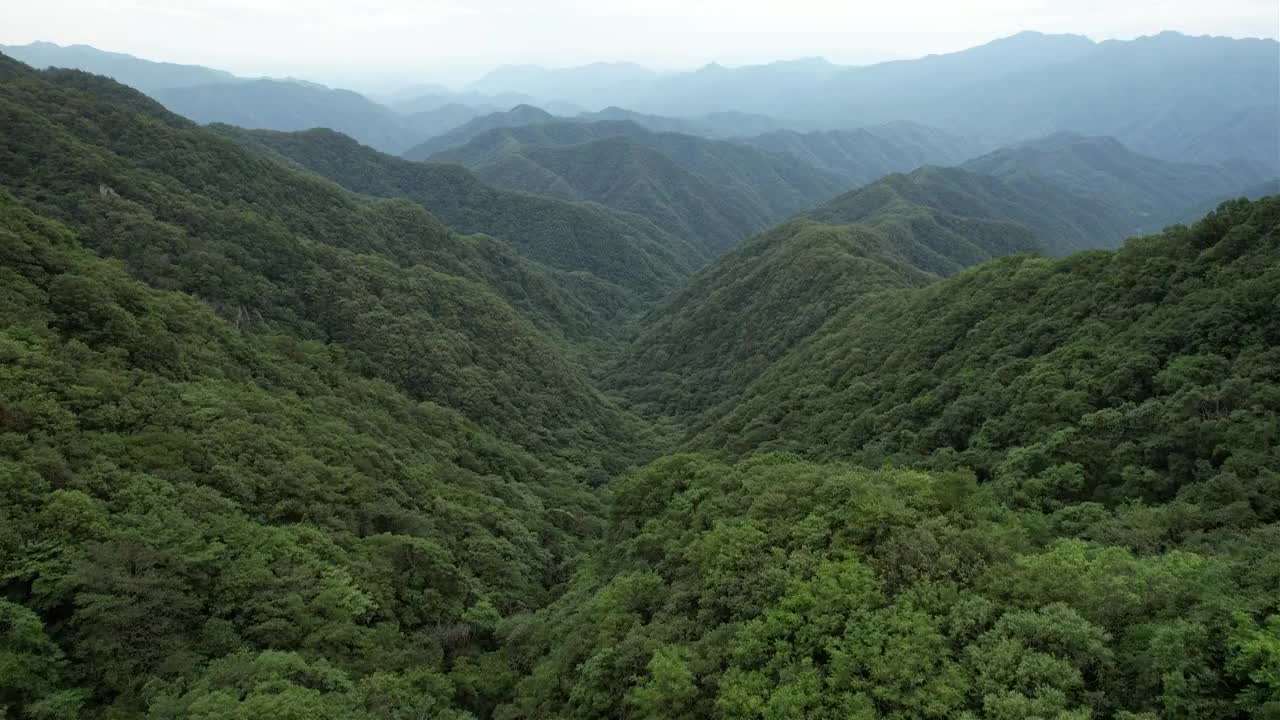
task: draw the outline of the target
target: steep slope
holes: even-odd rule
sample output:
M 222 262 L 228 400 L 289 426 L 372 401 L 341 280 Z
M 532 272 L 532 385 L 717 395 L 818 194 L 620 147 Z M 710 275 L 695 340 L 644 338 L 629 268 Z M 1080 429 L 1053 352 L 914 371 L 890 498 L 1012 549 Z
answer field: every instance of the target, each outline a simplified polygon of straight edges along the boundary
M 689 239 L 707 252 L 717 254 L 778 219 L 755 205 L 751 196 L 732 187 L 718 186 L 684 169 L 659 152 L 621 137 L 556 148 L 529 146 L 505 154 L 500 160 L 474 168 L 480 178 L 495 186 L 579 200 L 590 200 L 618 210 L 636 213 L 678 236 Z
M 621 297 L 612 292 L 611 306 L 626 302 L 626 295 L 653 299 L 665 293 L 707 260 L 703 251 L 641 217 L 585 203 L 577 203 L 494 189 L 461 167 L 430 163 L 416 163 L 378 153 L 338 134 L 321 130 L 300 133 L 242 132 L 226 127 L 221 131 L 266 147 L 354 191 L 381 197 L 409 198 L 461 231 L 484 233 L 511 241 L 524 255 L 566 272 L 583 271 L 626 292 Z
M 1280 198 L 1229 202 L 1197 225 L 1062 259 L 993 256 L 1086 237 L 1080 219 L 1103 209 L 1049 181 L 931 168 L 885 178 L 743 244 L 647 319 L 624 389 L 676 420 L 694 451 L 628 469 L 658 446 L 654 431 L 602 394 L 571 353 L 581 337 L 599 338 L 597 301 L 618 289 L 587 272 L 553 269 L 516 251 L 520 228 L 569 203 L 521 205 L 458 168 L 390 159 L 332 131 L 280 133 L 197 127 L 126 87 L 75 71 L 36 72 L 0 54 L 0 665 L 0 715 L 22 718 L 377 720 L 920 718 L 1247 718 L 1275 716 L 1280 572 Z M 513 237 L 460 236 L 422 208 L 432 201 Z M 318 173 L 386 197 L 358 196 Z M 1083 175 L 1070 163 L 1057 184 Z
M 199 66 L 149 61 L 126 54 L 109 52 L 85 45 L 62 46 L 46 42 L 35 42 L 24 46 L 0 46 L 1 53 L 37 68 L 57 67 L 82 70 L 110 77 L 121 83 L 149 93 L 170 88 L 218 83 L 240 82 L 245 80 L 225 71 Z
M 1017 184 L 958 168 L 925 167 L 908 174 L 890 175 L 870 185 L 842 196 L 813 212 L 815 218 L 824 222 L 863 223 L 875 226 L 899 223 L 903 218 L 918 214 L 918 208 L 926 208 L 928 216 L 958 216 L 1000 222 L 1013 222 L 1034 230 L 1041 249 L 1051 254 L 1064 255 L 1078 250 L 1117 245 L 1124 236 L 1123 228 L 1133 221 L 1120 210 L 1095 197 L 1074 195 L 1066 189 L 1036 176 L 1020 177 Z M 962 232 L 955 240 L 963 241 Z
M 585 123 L 561 122 L 497 129 L 479 135 L 466 144 L 434 155 L 433 160 L 465 164 L 486 180 L 505 187 L 566 197 L 591 199 L 619 209 L 639 212 L 664 227 L 678 228 L 711 252 L 720 252 L 756 231 L 830 198 L 849 186 L 838 177 L 791 158 L 741 145 L 675 133 L 653 133 L 631 121 Z
M 523 259 L 499 239 L 457 235 L 413 202 L 367 198 L 180 118 L 126 86 L 76 71 L 35 72 L 0 55 L 0 408 L 0 646 L 4 661 L 0 708 L 21 717 L 192 717 L 213 709 L 256 717 L 393 718 L 399 713 L 459 719 L 461 668 L 492 642 L 497 621 L 546 603 L 595 526 L 596 501 L 589 489 L 649 453 L 649 431 L 600 393 L 551 332 L 561 301 L 591 317 L 591 286 Z
M 0 355 L 4 355 L 0 466 L 0 560 L 6 667 L 0 707 L 24 717 L 192 717 L 191 701 L 235 675 L 238 693 L 217 702 L 224 710 L 241 701 L 249 715 L 349 719 L 396 686 L 418 688 L 395 705 L 442 718 L 457 717 L 441 656 L 467 651 L 439 628 L 460 627 L 480 638 L 498 614 L 524 611 L 548 600 L 568 557 L 577 554 L 586 528 L 572 520 L 595 514 L 595 500 L 564 472 L 447 406 L 480 409 L 493 368 L 460 363 L 449 383 L 464 383 L 469 398 L 417 393 L 372 377 L 367 362 L 378 355 L 357 333 L 444 343 L 437 351 L 403 346 L 442 378 L 461 352 L 480 360 L 503 352 L 508 371 L 524 375 L 545 362 L 515 349 L 535 336 L 479 286 L 423 268 L 398 274 L 376 256 L 340 252 L 328 270 L 352 307 L 351 316 L 326 315 L 335 326 L 350 321 L 357 337 L 333 344 L 310 340 L 271 321 L 250 323 L 182 292 L 145 285 L 87 248 L 104 245 L 101 226 L 83 233 L 30 211 L 0 187 Z M 105 199 L 80 206 L 94 223 L 110 214 L 126 228 L 113 233 L 117 241 L 146 234 L 177 240 L 183 231 Z M 502 348 L 479 343 L 479 325 L 505 338 Z M 262 239 L 258 228 L 242 228 L 244 242 Z M 329 679 L 322 688 L 310 686 L 315 672 Z M 544 389 L 563 402 L 565 386 Z M 338 289 L 297 285 L 299 293 Z M 443 324 L 429 331 L 428 316 Z
M 419 207 L 404 201 L 368 201 L 318 178 L 246 152 L 235 143 L 194 126 L 123 86 L 74 71 L 44 74 L 22 73 L 4 82 L 5 160 L 0 180 L 20 200 L 73 225 L 98 252 L 120 259 L 137 277 L 156 287 L 188 291 L 241 324 L 347 346 L 356 365 L 420 398 L 474 409 L 523 442 L 545 447 L 557 432 L 550 418 L 519 417 L 542 404 L 533 397 L 555 386 L 575 412 L 596 413 L 594 394 L 548 340 L 517 313 L 498 294 L 499 287 L 515 301 L 537 309 L 547 325 L 554 324 L 562 301 L 566 317 L 595 300 L 590 287 L 556 286 L 560 276 L 521 261 L 496 241 L 455 235 Z M 482 328 L 488 318 L 518 339 L 507 352 L 484 349 L 457 324 L 472 315 Z M 452 373 L 492 373 L 491 394 L 466 387 Z M 418 269 L 450 276 L 435 289 L 410 289 L 429 282 L 415 274 Z M 423 343 L 420 353 L 446 352 L 437 363 L 421 363 L 404 343 Z M 356 276 L 341 272 L 343 261 L 369 266 Z M 498 370 L 509 361 L 526 367 L 512 376 Z M 433 343 L 454 336 L 454 348 Z M 419 324 L 419 332 L 395 326 Z
M 445 133 L 428 139 L 402 152 L 404 158 L 417 161 L 426 160 L 447 149 L 466 144 L 474 138 L 488 131 L 501 128 L 548 123 L 557 120 L 555 116 L 539 108 L 523 104 L 515 107 L 508 111 L 492 113 L 475 118 Z
M 861 307 L 845 309 L 768 371 L 696 441 L 715 447 L 787 449 L 878 464 L 885 460 L 970 467 L 1032 503 L 1044 500 L 1036 493 L 1051 493 L 1060 501 L 1170 500 L 1188 484 L 1226 481 L 1219 473 L 1236 472 L 1242 480 L 1279 461 L 1275 445 L 1265 440 L 1276 409 L 1273 384 L 1280 327 L 1273 304 L 1280 279 L 1280 199 L 1232 202 L 1193 227 L 1177 226 L 1158 236 L 1131 239 L 1120 251 L 1087 253 L 1056 261 L 1020 256 L 990 263 L 919 291 L 884 295 Z M 1261 454 L 1232 455 L 1247 446 Z
M 966 170 L 999 177 L 1016 186 L 1029 182 L 1047 181 L 1074 194 L 1104 203 L 1130 222 L 1116 229 L 1120 237 L 1156 231 L 1169 224 L 1186 219 L 1188 208 L 1208 205 L 1258 186 L 1262 180 L 1246 163 L 1231 167 L 1168 162 L 1135 153 L 1113 138 L 1088 137 L 1065 133 L 999 150 L 963 164 Z
M 1273 302 L 1280 290 L 1280 198 L 1229 205 L 1197 226 L 1130 241 L 1123 250 L 1048 260 L 1023 256 L 995 261 L 925 288 L 883 293 L 845 307 L 816 340 L 769 372 L 722 424 L 696 439 L 713 452 L 667 457 L 616 484 L 600 552 L 585 560 L 564 596 L 532 621 L 510 626 L 517 641 L 496 654 L 495 664 L 519 670 L 522 678 L 498 717 L 792 718 L 797 717 L 1159 717 L 1181 713 L 1222 719 L 1265 716 L 1276 708 L 1268 648 L 1280 621 L 1277 599 L 1280 460 L 1275 418 L 1280 408 L 1280 326 Z M 865 461 L 865 466 L 814 463 L 785 452 L 727 462 L 717 455 L 770 448 Z
M 894 172 L 907 172 L 926 165 L 957 165 L 979 154 L 981 146 L 941 130 L 911 123 L 899 122 L 874 127 L 809 133 L 781 130 L 746 138 L 742 142 L 772 152 L 786 154 L 806 163 L 845 178 L 852 185 L 863 185 Z
M 1038 208 L 1021 206 L 1027 199 L 994 179 L 954 170 L 926 169 L 909 176 L 893 176 L 846 195 L 748 241 L 712 265 L 642 321 L 637 338 L 611 378 L 618 388 L 647 412 L 692 420 L 714 405 L 733 399 L 760 373 L 845 307 L 856 306 L 865 294 L 892 288 L 919 286 L 973 264 L 1006 254 L 1041 250 L 1036 231 L 1001 212 L 1012 206 L 1033 214 Z

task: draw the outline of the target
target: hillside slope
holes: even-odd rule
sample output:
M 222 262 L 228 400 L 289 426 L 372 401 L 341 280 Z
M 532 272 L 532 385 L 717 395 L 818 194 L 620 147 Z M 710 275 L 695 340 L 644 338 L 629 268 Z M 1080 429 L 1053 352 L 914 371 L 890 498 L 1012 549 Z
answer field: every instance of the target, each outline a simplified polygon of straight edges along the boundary
M 907 172 L 926 165 L 950 166 L 959 164 L 980 154 L 982 146 L 950 133 L 914 123 L 901 122 L 857 129 L 804 133 L 788 130 L 780 130 L 746 138 L 740 141 L 772 152 L 786 154 L 806 163 L 843 177 L 853 186 L 865 185 L 891 173 Z
M 331 130 L 281 133 L 198 127 L 128 87 L 77 71 L 37 72 L 0 54 L 0 684 L 0 716 L 36 720 L 386 720 L 970 718 L 1053 720 L 1270 717 L 1277 714 L 1276 639 L 1280 633 L 1280 198 L 1225 203 L 1200 223 L 1053 260 L 1022 251 L 1100 244 L 1082 218 L 1108 229 L 1107 204 L 1064 190 L 1082 166 L 998 178 L 951 167 L 890 176 L 772 229 L 723 256 L 644 318 L 637 341 L 619 349 L 618 322 L 647 301 L 608 280 L 571 207 L 621 219 L 616 210 L 491 189 L 462 168 L 392 159 Z M 462 235 L 424 208 L 432 203 L 494 235 Z M 643 262 L 642 243 L 612 247 L 601 257 Z M 633 409 L 596 386 L 609 373 Z
M 404 150 L 401 154 L 405 159 L 417 161 L 426 160 L 445 150 L 465 144 L 481 134 L 495 129 L 556 122 L 557 118 L 544 110 L 527 104 L 521 104 L 507 111 L 491 113 L 474 118 L 442 134 L 432 137 Z
M 355 365 L 421 399 L 433 397 L 442 404 L 469 408 L 525 443 L 546 447 L 558 433 L 549 415 L 538 421 L 526 414 L 544 403 L 534 397 L 553 388 L 566 404 L 555 411 L 562 419 L 607 408 L 534 323 L 555 324 L 558 313 L 589 312 L 590 288 L 555 284 L 560 277 L 521 260 L 494 241 L 456 235 L 419 207 L 405 201 L 373 201 L 344 191 L 331 183 L 248 152 L 235 143 L 194 126 L 126 87 L 75 71 L 17 72 L 0 86 L 6 133 L 0 182 L 21 201 L 85 234 L 85 242 L 102 255 L 119 259 L 137 278 L 155 287 L 191 293 L 239 324 L 347 347 Z M 490 320 L 517 340 L 505 352 L 481 349 L 495 337 L 468 336 L 468 322 L 479 332 Z M 417 272 L 448 274 L 450 279 L 433 284 Z M 423 363 L 414 353 L 444 353 L 438 362 Z M 511 307 L 518 302 L 534 311 L 525 317 Z M 499 385 L 482 392 L 486 374 Z M 348 276 L 342 263 L 365 269 Z
M 497 717 L 793 718 L 847 717 L 1150 718 L 1179 714 L 1218 718 L 1264 717 L 1277 709 L 1268 648 L 1280 624 L 1277 598 L 1280 456 L 1275 419 L 1280 407 L 1280 328 L 1274 304 L 1280 289 L 1280 198 L 1230 204 L 1197 225 L 1131 241 L 1120 251 L 1083 253 L 1060 261 L 1021 256 L 997 260 L 926 287 L 868 295 L 842 309 L 814 339 L 763 376 L 721 422 L 694 440 L 706 453 L 665 457 L 615 485 L 601 551 L 585 559 L 563 596 L 528 622 L 509 625 L 513 643 L 495 654 L 494 665 L 517 669 L 521 678 Z M 817 462 L 768 448 L 865 463 Z M 754 453 L 729 463 L 723 454 Z
M 917 286 L 986 260 L 1012 253 L 1041 251 L 1050 235 L 1018 221 L 1041 212 L 1042 204 L 994 179 L 955 169 L 926 168 L 911 175 L 894 175 L 846 195 L 750 240 L 706 269 L 640 323 L 636 337 L 613 378 L 618 387 L 648 412 L 691 419 L 714 405 L 736 397 L 754 377 L 843 308 L 858 305 L 865 294 L 894 287 Z
M 645 426 L 600 393 L 555 330 L 597 316 L 593 284 L 529 261 L 498 238 L 458 235 L 413 202 L 365 197 L 174 115 L 132 89 L 79 71 L 35 72 L 0 55 L 0 392 L 0 657 L 0 711 L 22 717 L 184 718 L 211 712 L 298 718 L 468 717 L 452 688 L 462 666 L 492 643 L 496 622 L 547 603 L 595 529 L 599 510 L 592 488 L 653 451 Z
M 469 143 L 436 154 L 432 160 L 459 163 L 475 170 L 482 178 L 504 187 L 571 198 L 591 199 L 618 209 L 636 212 L 680 233 L 716 255 L 752 234 L 836 195 L 850 186 L 847 180 L 787 156 L 770 153 L 748 146 L 676 133 L 654 133 L 630 121 L 614 122 L 555 122 L 490 130 L 473 138 Z
M 639 298 L 657 298 L 707 261 L 707 253 L 644 218 L 587 203 L 577 203 L 496 189 L 482 182 L 464 168 L 445 164 L 413 162 L 372 151 L 337 133 L 321 130 L 298 133 L 245 132 L 223 127 L 219 131 L 269 149 L 353 191 L 381 197 L 410 199 L 463 232 L 481 232 L 510 241 L 529 257 L 566 272 L 584 271 Z
M 1187 219 L 1187 208 L 1216 205 L 1221 200 L 1255 192 L 1264 179 L 1247 163 L 1217 166 L 1165 161 L 1135 153 L 1113 138 L 1088 137 L 1066 133 L 1060 134 L 998 150 L 963 164 L 964 169 L 1001 178 L 1015 186 L 1046 181 L 1077 196 L 1091 198 L 1108 206 L 1118 218 L 1126 218 L 1114 231 L 1118 238 L 1160 230 L 1167 225 Z
M 1119 251 L 1084 253 L 1058 260 L 1019 256 L 989 263 L 918 291 L 886 294 L 861 307 L 844 309 L 767 371 L 696 442 L 715 447 L 790 449 L 828 457 L 850 457 L 876 465 L 884 460 L 971 467 L 982 477 L 1019 485 L 1019 492 L 1032 492 L 1057 462 L 1081 462 L 1079 482 L 1061 490 L 1076 500 L 1108 500 L 1125 496 L 1167 501 L 1187 483 L 1207 481 L 1230 468 L 1250 474 L 1277 461 L 1275 444 L 1265 442 L 1277 400 L 1267 387 L 1275 367 L 1280 325 L 1273 308 L 1280 275 L 1276 260 L 1280 241 L 1280 201 L 1270 198 L 1254 203 L 1236 200 L 1191 228 L 1177 226 L 1160 235 L 1132 239 Z M 1231 459 L 1233 447 L 1255 447 L 1261 438 L 1262 454 Z M 1147 445 L 1138 437 L 1158 433 L 1163 444 Z M 1192 458 L 1213 455 L 1214 462 L 1199 466 Z

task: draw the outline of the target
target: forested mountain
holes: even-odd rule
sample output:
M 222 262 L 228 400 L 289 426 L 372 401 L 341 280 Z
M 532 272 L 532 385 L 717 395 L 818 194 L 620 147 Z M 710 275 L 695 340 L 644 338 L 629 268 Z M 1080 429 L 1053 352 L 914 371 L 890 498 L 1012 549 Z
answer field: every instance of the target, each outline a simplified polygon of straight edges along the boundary
M 511 349 L 527 353 L 527 392 L 546 382 L 570 383 L 558 391 L 589 408 L 589 388 L 572 389 L 575 369 L 561 363 L 531 323 L 567 330 L 574 313 L 595 314 L 602 283 L 559 273 L 520 258 L 507 243 L 456 234 L 412 202 L 376 200 L 354 195 L 323 179 L 247 151 L 241 145 L 195 126 L 133 91 L 101 78 L 72 71 L 36 73 L 19 69 L 4 81 L 5 161 L 0 179 L 18 201 L 78 232 L 102 255 L 117 258 L 139 279 L 159 288 L 189 292 L 240 324 L 267 332 L 284 332 L 305 339 L 348 343 L 355 362 L 376 377 L 424 392 L 428 387 L 468 395 L 476 392 L 436 374 L 452 372 L 450 364 L 419 364 L 414 348 L 396 347 L 394 341 L 430 343 L 433 322 L 447 335 L 449 323 L 474 322 L 491 315 L 507 332 L 529 336 Z M 460 356 L 496 363 L 508 354 L 469 350 L 465 332 L 453 338 Z M 510 430 L 532 442 L 555 431 L 533 421 Z M 410 289 L 425 281 L 414 273 L 419 268 L 442 283 L 433 291 Z M 339 271 L 343 262 L 369 265 L 360 278 Z M 423 323 L 423 333 L 393 330 L 397 324 Z M 513 303 L 529 309 L 528 317 L 512 312 Z M 441 318 L 430 317 L 432 306 L 441 310 Z M 455 285 L 459 298 L 447 297 Z
M 628 297 L 655 298 L 669 290 L 708 260 L 706 251 L 639 216 L 588 204 L 499 190 L 484 184 L 464 168 L 444 164 L 412 162 L 376 152 L 332 131 L 318 130 L 299 133 L 247 132 L 221 127 L 222 132 L 265 146 L 353 191 L 386 198 L 408 198 L 428 210 L 462 232 L 480 232 L 508 240 L 524 254 L 547 265 L 568 272 L 587 273 L 611 287 L 597 287 L 603 308 L 632 307 Z
M 637 213 L 651 220 L 654 224 L 691 241 L 708 253 L 719 253 L 779 219 L 753 203 L 748 193 L 715 185 L 700 176 L 684 170 L 659 152 L 619 136 L 566 147 L 527 146 L 504 154 L 500 160 L 474 168 L 479 178 L 495 186 L 573 200 L 589 200 L 620 210 Z
M 516 668 L 533 663 L 498 717 L 790 718 L 797 717 L 1261 718 L 1280 710 L 1273 641 L 1280 626 L 1278 533 L 1280 447 L 1276 443 L 1280 270 L 1280 199 L 1230 204 L 1197 226 L 1130 241 L 1124 249 L 1051 260 L 1022 255 L 986 264 L 928 287 L 862 295 L 767 373 L 692 443 L 722 452 L 787 449 L 810 456 L 855 459 L 866 465 L 816 464 L 790 454 L 756 454 L 733 465 L 703 454 L 667 457 L 616 485 L 602 552 L 587 559 L 562 598 L 514 632 L 505 653 Z M 748 304 L 726 322 L 763 326 Z
M 408 149 L 402 153 L 403 157 L 410 160 L 426 160 L 445 150 L 466 144 L 474 138 L 494 129 L 548 123 L 553 122 L 558 118 L 544 110 L 528 105 L 519 105 L 507 111 L 492 113 L 475 118 L 445 133 L 438 135 Z
M 195 123 L 111 79 L 72 70 L 37 71 L 0 54 L 0 716 L 17 720 L 543 720 L 865 719 L 1242 720 L 1280 715 L 1280 197 L 1229 200 L 1195 223 L 1120 242 L 1123 234 L 1172 222 L 1218 198 L 1274 188 L 1266 157 L 1223 158 L 1255 142 L 1266 108 L 1206 136 L 1229 103 L 1177 121 L 1184 98 L 1127 89 L 1164 118 L 1124 128 L 1150 140 L 1178 124 L 1210 161 L 1155 159 L 1114 138 L 1056 134 L 941 168 L 977 153 L 970 141 L 905 122 L 841 133 L 775 133 L 730 143 L 640 125 L 697 118 L 561 119 L 532 107 L 467 122 L 425 163 L 384 154 L 330 128 L 289 132 Z M 1184 73 L 1162 85 L 1203 101 L 1221 56 L 1241 60 L 1241 77 L 1223 83 L 1241 94 L 1257 68 L 1214 39 L 1159 38 L 1186 58 L 1124 55 L 1150 46 L 1028 34 L 967 53 L 866 70 L 884 102 L 907 101 L 945 67 L 988 91 L 1119 51 L 1116 83 L 1157 75 L 1143 61 Z M 536 70 L 505 71 L 587 96 L 606 94 L 620 76 L 692 103 L 715 86 L 770 102 L 837 83 L 849 70 L 816 60 L 732 70 L 712 65 L 693 79 L 604 64 L 572 77 Z M 997 103 L 985 140 L 1036 123 Z M 1086 79 L 1080 95 L 1101 102 L 1103 81 Z
M 831 197 L 848 187 L 840 178 L 790 158 L 731 143 L 674 133 L 653 133 L 630 121 L 585 123 L 568 121 L 497 129 L 479 135 L 465 145 L 436 154 L 432 159 L 466 165 L 488 182 L 501 187 L 571 199 L 592 200 L 620 210 L 639 213 L 713 253 L 722 252 L 753 233 Z
M 58 67 L 82 70 L 110 77 L 119 82 L 149 93 L 170 88 L 218 83 L 240 82 L 246 80 L 224 71 L 200 66 L 148 61 L 126 54 L 103 51 L 86 45 L 62 46 L 47 42 L 35 42 L 24 46 L 0 46 L 0 52 L 36 68 Z
M 1111 230 L 1097 216 L 1105 208 L 1044 183 L 1015 187 L 996 178 L 953 168 L 927 167 L 906 175 L 895 174 L 839 197 L 749 241 L 702 272 L 640 324 L 638 336 L 612 376 L 618 387 L 649 413 L 690 419 L 740 395 L 750 382 L 797 343 L 810 336 L 843 307 L 858 307 L 866 293 L 897 287 L 921 285 L 983 261 L 1013 253 L 1040 252 L 1063 254 L 1083 248 L 1115 246 Z
M 1047 181 L 1076 195 L 1091 198 L 1110 207 L 1117 219 L 1116 238 L 1159 230 L 1172 223 L 1186 220 L 1188 208 L 1198 207 L 1207 210 L 1222 200 L 1245 195 L 1256 197 L 1268 193 L 1256 191 L 1263 181 L 1251 163 L 1240 163 L 1216 166 L 1163 161 L 1135 153 L 1113 138 L 1086 137 L 1068 133 L 1060 134 L 998 150 L 963 164 L 964 169 L 998 177 L 1015 186 Z
M 544 603 L 598 516 L 586 483 L 610 477 L 646 453 L 648 431 L 597 392 L 550 329 L 599 311 L 593 285 L 524 260 L 501 241 L 457 235 L 412 202 L 362 197 L 189 123 L 127 87 L 76 71 L 35 72 L 0 55 L 0 319 L 0 387 L 0 619 L 0 707 L 21 717 L 190 717 L 207 713 L 303 718 L 410 712 L 445 717 L 455 701 L 444 671 L 487 642 L 499 617 Z
M 907 172 L 926 165 L 958 165 L 982 153 L 983 146 L 955 135 L 933 128 L 908 122 L 898 122 L 878 126 L 855 129 L 805 133 L 788 130 L 779 130 L 745 138 L 742 142 L 771 152 L 787 154 L 810 165 L 845 178 L 851 186 L 864 185 L 894 172 Z
M 1198 483 L 1258 481 L 1257 493 L 1280 478 L 1257 473 L 1280 459 L 1271 441 L 1278 398 L 1268 386 L 1276 368 L 1280 321 L 1273 308 L 1280 275 L 1280 201 L 1269 199 L 1254 204 L 1238 201 L 1190 229 L 1179 225 L 1159 235 L 1131 240 L 1120 251 L 1084 253 L 1056 261 L 1022 255 L 989 263 L 919 291 L 887 293 L 833 315 L 825 325 L 767 370 L 698 442 L 717 448 L 792 449 L 813 456 L 852 458 L 875 467 L 884 462 L 970 468 L 1033 504 L 1095 501 L 1113 504 L 1130 498 L 1163 503 Z M 1248 494 L 1239 499 L 1247 504 L 1262 499 Z M 1255 448 L 1236 457 L 1232 447 Z M 1268 514 L 1280 508 L 1267 499 Z

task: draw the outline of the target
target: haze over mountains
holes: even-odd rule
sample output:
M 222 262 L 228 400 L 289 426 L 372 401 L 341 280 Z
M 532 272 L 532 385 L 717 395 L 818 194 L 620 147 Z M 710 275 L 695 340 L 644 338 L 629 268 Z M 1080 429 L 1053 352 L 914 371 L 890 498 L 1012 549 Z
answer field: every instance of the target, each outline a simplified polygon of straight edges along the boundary
M 1024 33 L 963 52 L 852 69 L 817 59 L 663 74 L 626 62 L 565 69 L 505 67 L 460 92 L 417 82 L 376 98 L 299 80 L 256 78 L 42 43 L 0 51 L 0 716 L 28 720 L 478 720 L 1089 719 L 1260 718 L 1280 714 L 1280 196 L 1278 43 L 1166 34 L 1124 42 Z
M 439 87 L 423 87 L 420 96 L 398 98 L 395 111 L 353 101 L 349 94 L 311 85 L 313 93 L 280 107 L 262 95 L 262 87 L 210 69 L 158 64 L 78 46 L 64 49 L 44 42 L 4 50 L 37 66 L 62 65 L 118 76 L 169 103 L 171 109 L 201 121 L 283 130 L 330 126 L 384 151 L 398 153 L 446 129 L 432 117 L 413 117 L 451 104 L 474 108 L 474 116 L 516 104 L 540 104 L 563 115 L 592 110 L 583 120 L 618 119 L 624 111 L 646 127 L 718 137 L 745 137 L 775 130 L 842 130 L 906 121 L 940 129 L 990 148 L 1064 131 L 1115 137 L 1138 152 L 1169 160 L 1216 163 L 1236 159 L 1258 164 L 1256 171 L 1274 174 L 1280 170 L 1280 140 L 1273 131 L 1280 116 L 1280 72 L 1276 68 L 1277 41 L 1187 36 L 1170 32 L 1129 41 L 1094 42 L 1082 36 L 1026 32 L 960 52 L 859 67 L 842 67 L 817 59 L 730 68 L 714 64 L 693 72 L 658 73 L 627 62 L 554 70 L 532 67 L 499 68 L 474 84 L 467 93 L 441 93 Z M 448 121 L 464 122 L 465 113 L 454 107 Z

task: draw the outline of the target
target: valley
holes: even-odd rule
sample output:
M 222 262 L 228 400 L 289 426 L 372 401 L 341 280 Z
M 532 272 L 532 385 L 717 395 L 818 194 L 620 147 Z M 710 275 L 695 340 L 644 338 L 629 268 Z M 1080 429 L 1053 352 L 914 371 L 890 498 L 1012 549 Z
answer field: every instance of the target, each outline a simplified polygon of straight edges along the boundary
M 464 91 L 421 87 L 398 99 L 45 43 L 0 48 L 0 716 L 23 719 L 309 719 L 1040 718 L 1266 718 L 1280 711 L 1280 157 L 1272 41 L 1162 35 L 1126 41 L 1025 33 L 961 52 L 859 67 L 804 61 L 659 74 L 635 64 L 496 71 Z M 1100 65 L 1155 88 L 1129 98 L 1095 79 Z

